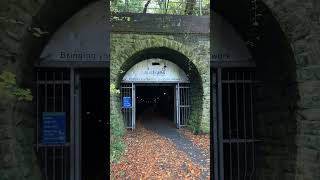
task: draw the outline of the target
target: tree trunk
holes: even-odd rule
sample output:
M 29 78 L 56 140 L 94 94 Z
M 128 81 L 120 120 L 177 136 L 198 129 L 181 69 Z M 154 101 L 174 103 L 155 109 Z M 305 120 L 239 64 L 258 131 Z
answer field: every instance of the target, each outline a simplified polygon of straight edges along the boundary
M 194 13 L 194 8 L 196 4 L 196 0 L 186 0 L 186 4 L 185 13 L 187 15 L 193 15 Z
M 147 11 L 148 5 L 150 4 L 151 0 L 148 0 L 144 7 L 143 11 L 144 15 Z

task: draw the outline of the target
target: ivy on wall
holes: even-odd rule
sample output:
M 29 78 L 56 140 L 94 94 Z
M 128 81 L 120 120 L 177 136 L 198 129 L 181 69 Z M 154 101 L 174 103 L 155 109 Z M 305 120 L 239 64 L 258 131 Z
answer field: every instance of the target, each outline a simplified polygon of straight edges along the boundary
M 120 115 L 112 112 L 114 112 L 115 111 L 111 111 L 110 118 L 110 162 L 119 162 L 120 158 L 124 153 L 126 148 L 122 138 L 125 132 L 125 131 L 122 119 Z M 116 97 L 120 95 L 120 90 L 116 88 L 115 84 L 111 83 L 110 86 L 110 92 L 111 96 L 115 96 Z M 111 108 L 115 108 L 119 106 L 116 103 L 116 102 L 111 101 Z
M 3 71 L 0 75 L 0 96 L 5 97 L 13 98 L 17 100 L 18 101 L 32 101 L 33 97 L 30 89 L 23 89 L 18 87 L 16 81 L 16 76 L 14 73 L 7 71 Z
M 0 97 L 4 100 L 2 101 L 7 102 L 6 106 L 10 106 L 12 107 L 11 116 L 10 120 L 17 126 L 23 121 L 21 120 L 16 122 L 15 115 L 14 115 L 16 110 L 19 103 L 24 102 L 28 102 L 32 101 L 33 97 L 30 89 L 25 89 L 18 87 L 16 80 L 16 76 L 14 73 L 7 71 L 3 71 L 0 75 Z

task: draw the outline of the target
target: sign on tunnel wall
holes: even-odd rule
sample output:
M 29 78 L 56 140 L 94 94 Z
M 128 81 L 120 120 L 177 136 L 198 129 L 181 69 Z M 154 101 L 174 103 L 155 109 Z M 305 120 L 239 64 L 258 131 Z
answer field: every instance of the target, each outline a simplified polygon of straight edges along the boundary
M 45 144 L 64 144 L 66 141 L 66 126 L 65 128 L 66 113 L 62 112 L 43 112 L 43 135 L 42 143 Z
M 131 108 L 131 97 L 123 97 L 123 108 Z
M 172 62 L 168 61 L 169 60 L 157 59 L 149 59 L 140 62 L 133 66 L 125 75 L 123 79 L 123 82 L 133 82 L 137 83 L 142 82 L 170 82 L 174 83 L 179 82 L 189 82 L 189 80 L 186 74 L 182 69 Z

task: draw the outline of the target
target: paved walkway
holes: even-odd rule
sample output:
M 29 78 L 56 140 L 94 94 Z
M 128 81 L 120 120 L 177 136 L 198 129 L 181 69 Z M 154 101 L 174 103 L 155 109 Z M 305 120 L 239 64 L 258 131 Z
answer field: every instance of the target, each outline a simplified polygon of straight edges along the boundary
M 207 179 L 204 177 L 208 177 L 210 173 L 210 158 L 208 153 L 195 146 L 191 141 L 177 131 L 173 122 L 168 120 L 165 116 L 161 116 L 160 114 L 149 112 L 145 112 L 140 118 L 142 123 L 145 128 L 153 131 L 164 137 L 168 138 L 170 140 L 176 145 L 177 149 L 182 151 L 186 153 L 194 163 L 200 165 L 200 166 L 205 168 L 205 169 L 201 175 L 202 179 Z

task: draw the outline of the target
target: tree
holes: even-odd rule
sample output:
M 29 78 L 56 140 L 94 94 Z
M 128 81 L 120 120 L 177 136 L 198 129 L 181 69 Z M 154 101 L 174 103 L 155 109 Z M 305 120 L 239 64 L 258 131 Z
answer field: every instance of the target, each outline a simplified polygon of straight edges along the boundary
M 110 6 L 111 12 L 127 12 L 142 13 L 143 11 L 143 1 L 139 0 L 111 0 L 110 2 Z
M 210 7 L 209 8 L 210 1 L 208 0 L 111 0 L 111 11 L 114 12 L 124 12 L 141 13 L 164 14 L 187 15 L 208 15 Z

